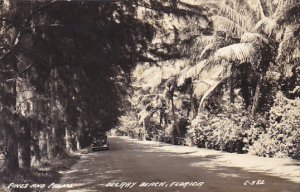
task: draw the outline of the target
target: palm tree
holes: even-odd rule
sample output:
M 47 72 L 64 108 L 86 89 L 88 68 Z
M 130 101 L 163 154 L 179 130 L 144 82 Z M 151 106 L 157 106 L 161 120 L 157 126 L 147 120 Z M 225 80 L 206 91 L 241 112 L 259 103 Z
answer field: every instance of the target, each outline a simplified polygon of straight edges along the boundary
M 202 50 L 210 49 L 210 55 L 208 58 L 204 51 L 197 60 L 201 61 L 186 73 L 188 74 L 183 74 L 180 82 L 184 79 L 191 77 L 200 76 L 199 81 L 213 81 L 210 85 L 208 89 L 203 95 L 201 103 L 223 82 L 231 77 L 235 68 L 241 65 L 250 64 L 257 78 L 257 82 L 252 104 L 252 114 L 255 115 L 258 109 L 262 92 L 262 86 L 264 82 L 264 77 L 271 63 L 279 68 L 293 62 L 287 62 L 286 58 L 290 61 L 295 61 L 299 56 L 299 51 L 295 45 L 299 45 L 299 38 L 296 38 L 297 31 L 299 31 L 299 18 L 300 2 L 295 0 L 279 1 L 255 0 L 250 1 L 242 0 L 222 0 L 218 1 L 203 1 L 197 5 L 211 7 L 218 12 L 212 18 L 214 25 L 214 34 L 212 39 Z M 215 74 L 215 77 L 204 78 L 202 73 L 211 74 Z M 291 46 L 286 42 L 293 40 Z M 219 73 L 215 73 L 214 70 L 219 70 Z M 291 50 L 287 55 L 286 50 Z M 220 33 L 223 39 L 220 39 Z
M 138 108 L 139 118 L 139 122 L 145 124 L 145 120 L 152 118 L 153 114 L 158 113 L 161 117 L 160 123 L 162 123 L 162 119 L 166 118 L 165 113 L 165 109 L 164 104 L 171 104 L 166 106 L 171 112 L 170 116 L 172 117 L 173 125 L 174 128 L 180 136 L 180 131 L 177 125 L 177 118 L 175 114 L 174 97 L 175 88 L 175 84 L 174 77 L 179 73 L 180 69 L 180 64 L 184 65 L 186 61 L 178 62 L 177 61 L 177 65 L 174 65 L 174 61 L 168 61 L 164 62 L 160 62 L 161 67 L 154 66 L 150 66 L 147 68 L 140 66 L 138 66 L 134 74 L 136 84 L 133 85 L 139 88 L 139 94 L 134 102 L 136 107 Z
M 174 2 L 170 4 L 169 3 L 156 1 L 157 2 L 145 3 L 140 6 L 138 10 L 140 19 L 144 19 L 155 28 L 155 34 L 152 45 L 149 45 L 150 50 L 147 56 L 151 58 L 152 62 L 149 67 L 145 67 L 139 74 L 135 74 L 136 70 L 132 75 L 137 78 L 133 81 L 138 85 L 134 85 L 139 91 L 139 103 L 136 104 L 141 122 L 152 117 L 153 114 L 157 113 L 161 115 L 160 122 L 161 124 L 167 115 L 169 117 L 168 121 L 173 125 L 173 133 L 181 135 L 179 125 L 178 112 L 179 110 L 176 102 L 181 99 L 177 96 L 183 93 L 178 93 L 177 80 L 181 70 L 189 63 L 188 55 L 186 55 L 183 47 L 188 47 L 189 41 L 195 37 L 193 36 L 201 36 L 208 26 L 208 21 L 202 8 L 193 5 L 188 2 L 177 1 L 176 6 L 175 6 Z M 182 31 L 188 31 L 194 34 L 191 36 L 187 36 L 188 33 Z M 163 102 L 167 106 L 163 107 Z

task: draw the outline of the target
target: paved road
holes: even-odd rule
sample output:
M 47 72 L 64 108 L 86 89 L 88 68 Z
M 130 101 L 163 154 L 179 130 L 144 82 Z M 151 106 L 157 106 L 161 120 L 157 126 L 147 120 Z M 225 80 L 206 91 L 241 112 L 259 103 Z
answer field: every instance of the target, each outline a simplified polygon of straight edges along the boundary
M 192 163 L 209 161 L 216 157 L 212 156 L 203 158 L 199 157 L 186 157 L 184 153 L 180 154 L 162 151 L 157 147 L 152 147 L 148 145 L 138 145 L 134 142 L 125 140 L 117 137 L 113 137 L 108 139 L 110 140 L 110 150 L 90 153 L 83 156 L 70 170 L 63 174 L 60 184 L 73 184 L 70 189 L 65 188 L 58 190 L 51 190 L 54 192 L 111 192 L 115 191 L 130 192 L 149 192 L 153 191 L 170 192 L 190 191 L 195 192 L 300 192 L 300 185 L 280 178 L 263 175 L 262 173 L 251 173 L 238 168 L 222 167 L 211 169 L 191 166 Z M 243 184 L 247 181 L 260 180 L 264 180 L 264 184 L 251 186 Z M 121 182 L 128 182 L 126 186 L 109 186 L 117 183 L 121 184 Z M 153 186 L 143 187 L 140 186 L 143 182 L 152 183 Z M 137 182 L 134 186 L 133 182 Z M 204 182 L 203 186 L 201 182 Z

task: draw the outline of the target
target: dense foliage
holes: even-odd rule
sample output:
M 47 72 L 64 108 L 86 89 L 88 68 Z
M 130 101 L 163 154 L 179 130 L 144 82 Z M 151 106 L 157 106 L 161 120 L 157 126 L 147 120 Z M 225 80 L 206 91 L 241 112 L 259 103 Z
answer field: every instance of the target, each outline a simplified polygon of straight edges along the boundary
M 249 151 L 250 153 L 262 156 L 268 156 L 272 157 L 274 156 L 281 157 L 285 157 L 290 156 L 295 158 L 299 158 L 300 136 L 300 131 L 299 127 L 300 119 L 299 109 L 300 105 L 300 100 L 291 100 L 287 98 L 280 92 L 277 92 L 274 104 L 269 113 L 268 128 L 261 134 L 257 135 L 258 139 L 254 142 Z
M 157 52 L 149 52 L 155 60 L 138 64 L 132 74 L 134 92 L 130 99 L 137 117 L 133 116 L 146 133 L 145 138 L 162 140 L 180 144 L 195 144 L 202 147 L 241 153 L 249 152 L 253 154 L 262 156 L 299 158 L 299 108 L 298 104 L 300 95 L 299 88 L 299 2 L 294 0 L 282 1 L 257 1 L 220 0 L 212 1 L 181 0 L 177 2 L 176 6 L 163 1 L 161 10 L 172 10 L 172 12 L 152 10 L 153 4 L 149 1 L 147 18 L 149 23 L 153 22 L 150 16 L 155 17 L 156 31 L 152 44 L 160 54 L 152 54 Z M 133 125 L 131 131 L 139 130 Z M 168 29 L 168 33 L 162 32 Z
M 89 146 L 93 138 L 99 134 L 109 130 L 117 125 L 119 116 L 126 110 L 127 101 L 123 99 L 128 93 L 128 85 L 130 81 L 130 72 L 137 62 L 148 60 L 144 54 L 148 49 L 149 40 L 153 38 L 153 28 L 136 18 L 137 1 L 111 1 L 107 2 L 99 1 L 29 1 L 5 0 L 1 2 L 0 67 L 0 151 L 5 155 L 5 162 L 0 171 L 6 174 L 13 174 L 21 168 L 26 169 L 57 158 L 64 157 L 65 153 L 75 151 Z
M 3 170 L 10 174 L 21 168 L 27 169 L 44 161 L 59 157 L 69 151 L 74 151 L 88 146 L 95 135 L 115 127 L 124 132 L 142 139 L 153 139 L 177 144 L 196 145 L 207 148 L 242 153 L 248 152 L 260 156 L 299 158 L 299 109 L 300 85 L 299 14 L 300 3 L 296 0 L 279 1 L 255 0 L 178 0 L 72 1 L 27 1 L 5 0 L 1 2 L 0 61 L 0 150 L 4 152 L 6 160 Z

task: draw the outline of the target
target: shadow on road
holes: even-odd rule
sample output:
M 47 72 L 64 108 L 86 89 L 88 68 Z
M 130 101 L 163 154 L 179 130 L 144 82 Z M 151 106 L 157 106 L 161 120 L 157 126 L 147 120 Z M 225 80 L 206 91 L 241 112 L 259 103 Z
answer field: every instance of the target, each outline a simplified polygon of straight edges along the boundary
M 118 191 L 127 192 L 150 192 L 154 191 L 171 192 L 179 191 L 222 192 L 239 192 L 243 191 L 254 192 L 299 192 L 299 185 L 288 180 L 258 172 L 250 172 L 241 168 L 230 166 L 223 166 L 219 160 L 221 155 L 216 155 L 207 153 L 201 157 L 194 155 L 195 151 L 179 152 L 173 152 L 161 150 L 161 145 L 138 145 L 130 141 L 123 140 L 119 138 L 113 138 L 110 142 L 110 150 L 88 153 L 82 155 L 80 160 L 69 170 L 62 173 L 60 183 L 71 183 L 73 188 L 67 189 L 54 189 L 51 191 L 60 192 L 96 192 L 100 191 L 109 192 Z M 170 186 L 174 182 L 204 182 L 203 187 L 190 187 Z M 139 186 L 142 182 L 166 182 L 166 187 L 163 188 L 155 187 L 144 188 Z M 123 183 L 121 182 L 137 183 L 134 187 L 130 188 L 115 186 L 108 186 L 109 183 Z M 266 183 L 259 185 L 243 185 L 247 181 L 256 181 L 261 179 Z

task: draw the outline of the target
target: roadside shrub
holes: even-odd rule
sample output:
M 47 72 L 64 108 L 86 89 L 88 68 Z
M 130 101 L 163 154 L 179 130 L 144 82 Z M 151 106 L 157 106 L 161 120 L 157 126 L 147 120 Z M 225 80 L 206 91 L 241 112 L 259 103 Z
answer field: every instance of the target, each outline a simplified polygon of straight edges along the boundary
M 195 138 L 198 147 L 203 148 L 209 148 L 208 145 L 209 142 L 212 135 L 212 131 L 210 126 L 209 125 L 209 119 L 207 114 L 203 113 L 199 113 L 196 117 L 196 118 L 192 120 L 190 127 L 190 129 L 186 132 L 188 133 L 190 137 Z
M 192 121 L 191 128 L 190 132 L 194 132 L 198 143 L 198 147 L 214 149 L 231 152 L 237 152 L 242 153 L 243 151 L 244 144 L 243 140 L 246 135 L 246 131 L 245 126 L 247 123 L 249 124 L 247 116 L 243 113 L 237 113 L 233 110 L 229 111 L 226 111 L 226 113 L 216 115 L 200 114 Z
M 269 123 L 269 127 L 267 128 L 265 133 L 259 135 L 259 138 L 249 148 L 249 153 L 256 155 L 270 157 L 285 157 L 300 158 L 300 115 L 299 111 L 300 107 L 300 99 L 293 100 L 287 99 L 280 91 L 276 95 L 274 104 L 270 111 Z
M 243 135 L 242 125 L 233 118 L 233 117 L 222 116 L 220 117 L 214 117 L 212 120 L 212 125 L 213 133 L 212 137 L 215 144 L 219 149 L 223 151 L 234 152 L 241 152 L 241 146 L 238 145 L 242 145 Z
M 296 159 L 300 159 L 300 99 L 289 99 L 281 92 L 279 92 L 275 95 L 273 104 L 268 113 L 261 114 L 253 119 L 249 112 L 241 108 L 231 107 L 223 108 L 222 113 L 214 114 L 204 111 L 200 112 L 192 121 L 186 136 L 190 138 L 195 138 L 198 147 L 203 148 L 213 149 L 240 153 L 249 152 L 250 154 L 267 157 L 291 157 Z

